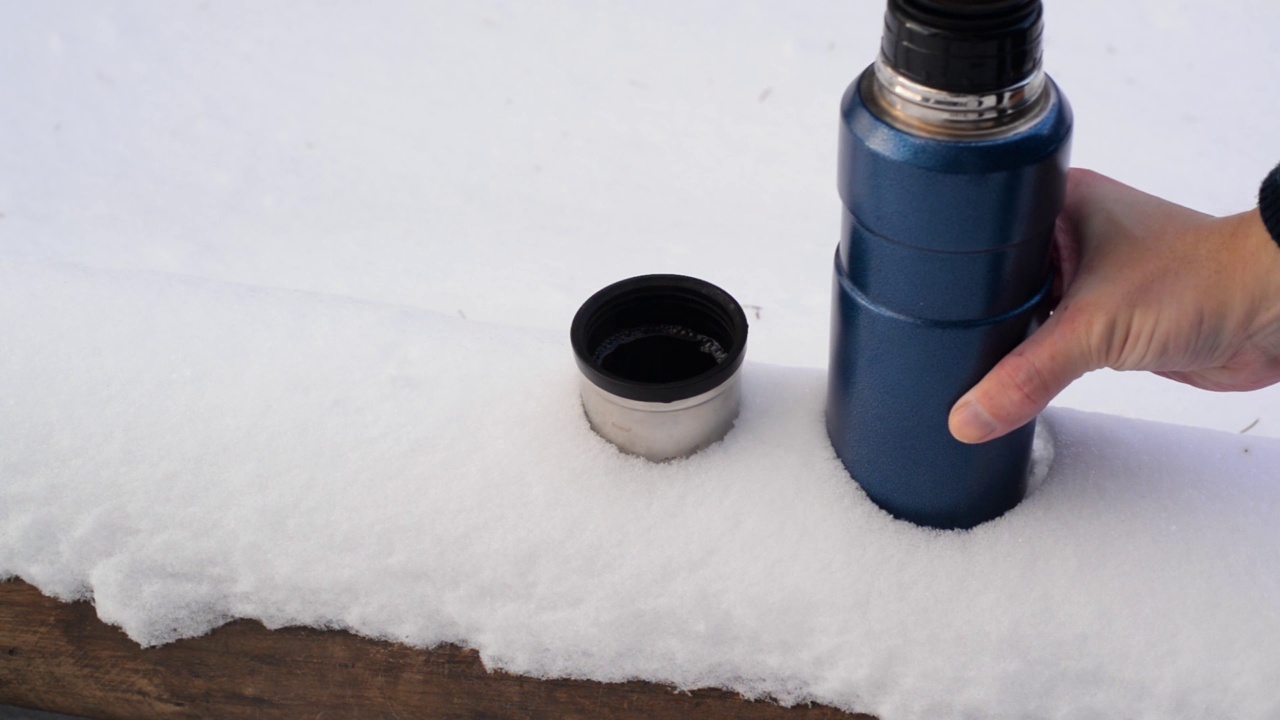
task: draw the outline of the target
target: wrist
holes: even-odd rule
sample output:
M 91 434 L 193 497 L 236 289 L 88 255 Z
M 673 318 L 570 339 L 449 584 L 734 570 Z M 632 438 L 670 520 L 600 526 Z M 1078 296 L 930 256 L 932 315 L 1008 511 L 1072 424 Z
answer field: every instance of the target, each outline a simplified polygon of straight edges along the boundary
M 1237 216 L 1237 240 L 1245 247 L 1251 273 L 1257 281 L 1249 284 L 1257 289 L 1253 299 L 1255 311 L 1252 336 L 1261 348 L 1274 359 L 1280 359 L 1280 243 L 1273 235 L 1267 224 L 1263 209 L 1259 208 Z

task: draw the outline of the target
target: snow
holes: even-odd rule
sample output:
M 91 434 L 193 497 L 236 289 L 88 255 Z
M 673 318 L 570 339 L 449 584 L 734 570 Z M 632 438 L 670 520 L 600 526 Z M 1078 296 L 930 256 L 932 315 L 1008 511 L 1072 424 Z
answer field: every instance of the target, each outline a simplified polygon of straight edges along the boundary
M 1280 713 L 1280 389 L 1216 396 L 1143 375 L 1096 373 L 1073 386 L 1044 418 L 1056 452 L 1047 479 L 1011 514 L 968 533 L 930 532 L 888 519 L 846 478 L 821 429 L 831 255 L 839 229 L 833 165 L 839 94 L 875 52 L 882 3 L 419 4 L 54 2 L 0 7 L 0 78 L 0 427 L 0 569 L 60 598 L 93 597 L 99 614 L 148 646 L 203 632 L 233 617 L 341 628 L 425 646 L 448 640 L 479 649 L 488 665 L 528 674 L 725 687 L 786 702 L 820 701 L 885 717 L 1274 717 Z M 1258 2 L 1049 2 L 1047 64 L 1077 110 L 1076 162 L 1210 213 L 1242 211 L 1280 152 L 1272 126 L 1280 100 L 1261 92 L 1280 57 L 1272 36 L 1280 8 Z M 593 291 L 624 276 L 663 271 L 697 275 L 728 289 L 747 307 L 752 326 L 741 419 L 726 440 L 685 461 L 656 465 L 619 454 L 585 425 L 566 331 L 574 310 Z

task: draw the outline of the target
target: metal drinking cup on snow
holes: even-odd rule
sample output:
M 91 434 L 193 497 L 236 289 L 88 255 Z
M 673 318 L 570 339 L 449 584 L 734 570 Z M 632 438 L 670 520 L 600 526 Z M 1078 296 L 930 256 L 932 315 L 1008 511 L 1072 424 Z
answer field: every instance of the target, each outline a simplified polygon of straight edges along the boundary
M 677 275 L 647 275 L 620 281 L 597 292 L 582 305 L 571 324 L 570 337 L 579 369 L 582 404 L 592 429 L 624 451 L 656 462 L 689 455 L 726 436 L 739 412 L 739 372 L 745 353 L 748 325 L 741 306 L 727 292 L 703 280 Z

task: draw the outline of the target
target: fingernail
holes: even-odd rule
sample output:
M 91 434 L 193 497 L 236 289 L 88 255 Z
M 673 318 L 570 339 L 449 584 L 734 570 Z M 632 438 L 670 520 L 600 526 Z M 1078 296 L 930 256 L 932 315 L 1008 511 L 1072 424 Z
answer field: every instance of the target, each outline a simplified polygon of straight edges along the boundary
M 959 441 L 972 444 L 982 442 L 998 431 L 998 425 L 978 402 L 963 398 L 953 408 L 949 423 L 953 436 Z

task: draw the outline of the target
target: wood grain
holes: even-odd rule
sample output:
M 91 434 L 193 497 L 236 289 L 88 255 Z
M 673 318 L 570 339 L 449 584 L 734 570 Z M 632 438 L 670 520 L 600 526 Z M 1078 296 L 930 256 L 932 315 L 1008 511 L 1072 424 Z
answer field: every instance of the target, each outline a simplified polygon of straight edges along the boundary
M 98 718 L 442 718 L 462 720 L 580 720 L 592 719 L 703 720 L 875 720 L 822 706 L 782 707 L 714 689 L 680 693 L 667 686 L 644 682 L 608 683 L 576 680 L 542 680 L 486 670 L 476 652 L 446 645 L 428 651 L 343 633 L 296 627 L 272 631 L 254 621 L 234 621 L 201 638 L 182 640 L 154 649 L 141 649 L 119 630 L 100 621 L 89 602 L 63 603 L 46 597 L 28 583 L 0 581 L 0 703 Z

